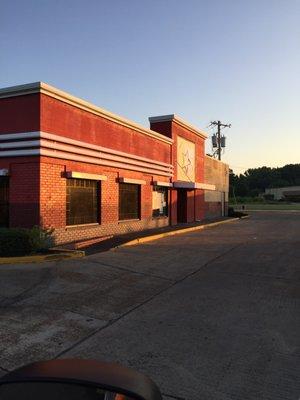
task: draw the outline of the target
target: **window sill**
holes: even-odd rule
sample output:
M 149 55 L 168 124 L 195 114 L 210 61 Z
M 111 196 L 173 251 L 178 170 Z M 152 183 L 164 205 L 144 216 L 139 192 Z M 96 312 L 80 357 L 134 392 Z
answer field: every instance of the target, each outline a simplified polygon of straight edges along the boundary
M 90 228 L 100 226 L 100 223 L 90 223 L 88 224 L 84 224 L 72 225 L 68 225 L 64 228 L 67 230 L 81 228 L 87 228 L 92 227 Z
M 154 216 L 153 215 L 152 220 L 163 219 L 167 219 L 170 217 L 168 216 Z
M 128 219 L 124 220 L 119 220 L 118 223 L 119 224 L 131 222 L 134 222 L 141 221 L 141 219 Z

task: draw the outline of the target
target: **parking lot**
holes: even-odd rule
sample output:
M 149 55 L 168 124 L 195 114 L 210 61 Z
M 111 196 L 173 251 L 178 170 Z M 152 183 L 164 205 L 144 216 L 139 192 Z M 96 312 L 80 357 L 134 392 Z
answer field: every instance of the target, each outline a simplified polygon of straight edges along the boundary
M 27 363 L 41 359 L 78 357 L 120 362 L 147 374 L 158 383 L 166 399 L 213 400 L 246 399 L 299 400 L 300 393 L 300 212 L 254 212 L 249 219 L 241 220 L 201 231 L 170 237 L 140 245 L 112 250 L 80 259 L 39 264 L 0 265 L 0 372 L 4 373 Z

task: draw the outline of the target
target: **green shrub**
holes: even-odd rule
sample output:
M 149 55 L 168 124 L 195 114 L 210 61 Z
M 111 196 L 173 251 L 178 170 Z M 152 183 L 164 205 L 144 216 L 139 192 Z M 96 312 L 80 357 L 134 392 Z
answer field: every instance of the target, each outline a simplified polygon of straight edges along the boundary
M 31 229 L 17 228 L 0 228 L 0 257 L 19 256 L 27 255 L 41 251 L 51 246 L 52 244 L 52 229 L 44 229 L 37 227 Z
M 41 228 L 37 226 L 36 226 L 29 230 L 33 250 L 34 252 L 44 250 L 52 246 L 53 244 L 53 239 L 52 235 L 53 233 L 53 229 L 49 228 Z

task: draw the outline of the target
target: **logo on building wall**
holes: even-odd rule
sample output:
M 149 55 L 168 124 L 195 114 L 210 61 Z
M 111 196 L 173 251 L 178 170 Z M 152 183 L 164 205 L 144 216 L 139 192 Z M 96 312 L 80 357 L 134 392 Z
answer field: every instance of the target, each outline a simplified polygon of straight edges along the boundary
M 177 138 L 177 179 L 181 181 L 190 181 L 195 182 L 195 145 L 194 143 L 183 138 L 179 136 Z

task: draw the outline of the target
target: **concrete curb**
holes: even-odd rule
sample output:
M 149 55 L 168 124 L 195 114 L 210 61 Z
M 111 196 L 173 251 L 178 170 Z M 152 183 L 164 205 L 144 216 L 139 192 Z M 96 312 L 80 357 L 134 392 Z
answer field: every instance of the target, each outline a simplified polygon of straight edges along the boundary
M 248 209 L 244 211 L 247 212 L 277 212 L 281 213 L 285 212 L 300 213 L 300 210 L 295 209 L 287 210 L 289 209 L 276 210 L 268 209 L 270 210 L 264 209 L 266 210 L 260 209 Z
M 65 252 L 42 255 L 35 255 L 16 257 L 0 257 L 0 265 L 5 264 L 28 263 L 36 263 L 45 262 L 56 261 L 64 259 L 68 259 L 79 258 L 86 256 L 84 251 L 74 251 L 70 252 L 64 251 Z
M 193 227 L 184 228 L 172 231 L 151 235 L 144 237 L 135 239 L 115 247 L 115 248 L 119 248 L 141 244 L 145 243 L 162 238 L 175 235 L 191 232 L 205 229 L 206 228 L 212 227 L 231 222 L 236 221 L 243 218 L 249 218 L 249 215 L 238 218 L 231 218 L 226 220 L 214 222 L 203 225 L 201 225 Z

